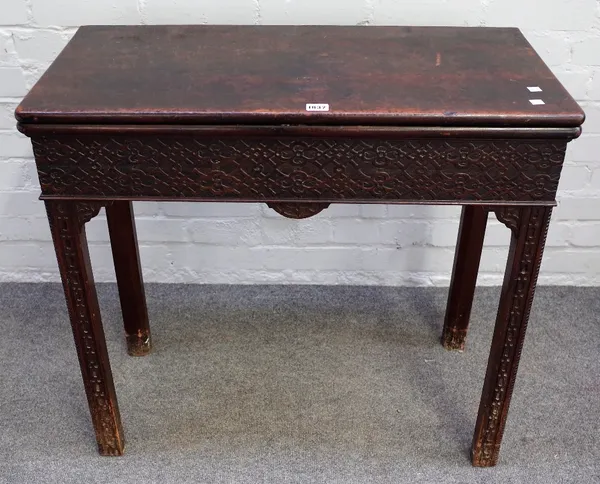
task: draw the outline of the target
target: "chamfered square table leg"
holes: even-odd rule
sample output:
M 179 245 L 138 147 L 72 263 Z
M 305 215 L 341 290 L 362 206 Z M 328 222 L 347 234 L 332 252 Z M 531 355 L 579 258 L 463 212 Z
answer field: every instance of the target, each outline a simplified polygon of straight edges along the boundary
M 494 466 L 497 462 L 506 419 L 512 394 L 540 266 L 551 212 L 551 207 L 508 207 L 495 209 L 498 218 L 512 230 L 512 234 L 508 259 L 497 317 L 472 446 L 472 461 L 475 466 Z
M 124 448 L 124 437 L 106 345 L 89 256 L 84 224 L 99 212 L 100 205 L 94 202 L 58 201 L 46 201 L 46 207 L 61 276 L 84 384 L 100 454 L 105 455 L 122 455 Z
M 464 350 L 478 272 L 483 245 L 488 215 L 488 210 L 483 206 L 463 206 L 459 230 L 447 305 L 442 337 L 442 343 L 445 348 L 451 350 Z
M 107 219 L 123 318 L 126 336 L 128 354 L 132 356 L 142 356 L 148 354 L 151 349 L 151 337 L 138 247 L 133 209 L 131 201 L 114 201 L 106 205 Z

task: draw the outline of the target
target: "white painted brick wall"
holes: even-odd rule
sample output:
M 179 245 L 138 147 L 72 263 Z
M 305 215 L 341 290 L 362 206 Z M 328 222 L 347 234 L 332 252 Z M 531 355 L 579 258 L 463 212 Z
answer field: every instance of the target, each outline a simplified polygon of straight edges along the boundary
M 554 214 L 540 279 L 546 284 L 600 285 L 600 3 L 596 0 L 547 0 L 544 4 L 514 0 L 202 0 L 0 0 L 0 281 L 30 281 L 59 280 L 43 206 L 37 199 L 39 191 L 29 140 L 15 131 L 14 108 L 81 24 L 128 23 L 318 24 L 519 26 L 535 48 L 588 113 L 584 136 L 570 144 L 559 192 L 559 205 Z M 450 206 L 337 205 L 304 222 L 288 220 L 259 204 L 207 204 L 143 202 L 135 205 L 145 280 L 166 282 L 283 283 L 448 285 L 461 209 Z M 500 284 L 510 233 L 491 216 L 481 265 L 480 284 Z M 97 280 L 115 280 L 104 214 L 89 223 L 87 230 Z
M 179 24 L 200 23 L 223 24 L 243 24 L 256 23 L 258 12 L 257 2 L 251 0 L 206 0 L 202 1 L 194 0 L 140 0 L 139 10 L 145 23 L 156 24 Z

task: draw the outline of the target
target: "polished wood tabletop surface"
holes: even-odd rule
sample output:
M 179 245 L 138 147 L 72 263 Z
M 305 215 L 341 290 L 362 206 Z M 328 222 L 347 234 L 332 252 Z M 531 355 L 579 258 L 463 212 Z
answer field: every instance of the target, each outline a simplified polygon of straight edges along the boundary
M 24 123 L 101 123 L 280 124 L 291 123 L 344 125 L 355 124 L 379 125 L 490 126 L 579 126 L 583 120 L 583 113 L 517 28 L 248 26 L 90 26 L 81 28 L 18 109 L 18 119 Z M 329 112 L 307 112 L 306 103 L 329 104 Z M 544 105 L 531 104 L 530 99 L 544 100 Z M 530 92 L 527 87 L 539 87 L 543 92 Z

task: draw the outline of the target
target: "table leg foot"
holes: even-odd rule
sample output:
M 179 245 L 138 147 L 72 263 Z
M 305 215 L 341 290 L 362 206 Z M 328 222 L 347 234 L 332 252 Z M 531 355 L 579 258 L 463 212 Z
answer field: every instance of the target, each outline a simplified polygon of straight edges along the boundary
M 448 327 L 444 327 L 444 329 L 441 340 L 443 347 L 448 350 L 452 350 L 462 352 L 464 351 L 467 334 L 467 329 L 463 329 Z
M 472 465 L 474 467 L 493 467 L 497 465 L 498 456 L 496 455 L 495 459 L 489 459 L 485 458 L 479 453 L 475 454 L 472 448 L 470 453 Z
M 118 445 L 114 445 L 114 443 L 110 443 L 107 445 L 104 443 L 98 442 L 98 451 L 101 456 L 112 457 L 118 457 L 124 455 L 124 442 L 119 442 Z
M 148 354 L 151 350 L 151 338 L 149 330 L 139 330 L 137 334 L 130 334 L 126 335 L 127 349 L 128 354 L 135 357 L 144 356 Z
M 551 211 L 551 207 L 505 207 L 496 210 L 497 218 L 507 225 L 513 232 L 498 312 L 473 440 L 471 456 L 473 465 L 480 467 L 491 467 L 497 463 L 504 430 L 517 372 L 544 247 Z
M 100 454 L 105 455 L 122 455 L 124 446 L 124 435 L 112 375 L 89 256 L 84 224 L 97 214 L 102 205 L 97 202 L 59 201 L 46 201 L 46 207 L 65 295 L 68 310 L 90 412 Z

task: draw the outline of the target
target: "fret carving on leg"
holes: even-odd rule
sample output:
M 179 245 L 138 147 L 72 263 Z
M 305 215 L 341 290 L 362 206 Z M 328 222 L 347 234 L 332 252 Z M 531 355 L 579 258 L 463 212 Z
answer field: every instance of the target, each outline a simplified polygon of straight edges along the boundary
M 123 431 L 108 356 L 89 256 L 84 224 L 97 214 L 103 204 L 99 202 L 46 201 L 46 207 L 64 290 L 85 389 L 100 454 L 105 455 L 122 455 L 124 448 Z
M 514 207 L 510 208 L 489 208 L 495 211 L 499 219 L 511 229 L 512 235 L 507 265 L 487 369 L 472 446 L 472 465 L 484 467 L 494 466 L 497 462 L 505 424 L 515 381 L 520 357 L 544 247 L 551 211 L 551 207 Z

